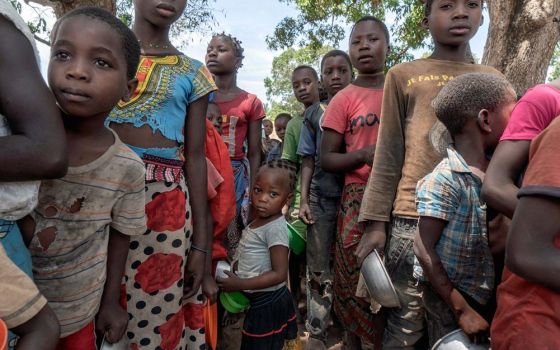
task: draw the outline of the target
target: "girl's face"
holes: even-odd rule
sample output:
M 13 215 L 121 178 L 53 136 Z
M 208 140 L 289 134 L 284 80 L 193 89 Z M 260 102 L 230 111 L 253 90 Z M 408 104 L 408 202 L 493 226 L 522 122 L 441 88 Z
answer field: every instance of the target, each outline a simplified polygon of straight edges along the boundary
M 274 215 L 281 214 L 283 207 L 291 197 L 292 193 L 290 193 L 286 171 L 278 169 L 262 168 L 258 172 L 252 187 L 251 196 L 251 200 L 254 211 L 253 212 L 256 216 L 262 219 L 268 218 Z
M 371 74 L 383 71 L 385 64 L 385 60 L 388 49 L 388 45 L 382 27 L 377 23 L 373 21 L 363 21 L 356 25 L 351 35 L 350 40 L 349 54 L 353 66 L 362 74 Z
M 146 20 L 148 22 L 157 27 L 168 27 L 180 18 L 186 6 L 186 0 L 134 0 L 135 14 L 137 18 Z
M 285 134 L 287 125 L 289 121 L 289 119 L 285 118 L 277 118 L 275 121 L 275 128 L 277 136 L 279 137 L 281 141 L 284 141 Z
M 221 75 L 234 73 L 240 67 L 241 63 L 240 58 L 236 57 L 235 50 L 231 42 L 226 38 L 219 36 L 214 36 L 208 45 L 205 60 L 206 65 L 210 72 L 215 75 Z
M 298 102 L 302 103 L 306 108 L 310 106 L 314 103 L 319 101 L 319 83 L 316 77 L 310 69 L 306 68 L 302 68 L 295 71 L 292 76 L 292 86 L 294 94 Z
M 352 72 L 348 62 L 343 56 L 331 56 L 333 57 L 328 57 L 324 60 L 321 75 L 322 83 L 329 97 L 332 98 L 338 92 L 350 84 L 352 77 Z

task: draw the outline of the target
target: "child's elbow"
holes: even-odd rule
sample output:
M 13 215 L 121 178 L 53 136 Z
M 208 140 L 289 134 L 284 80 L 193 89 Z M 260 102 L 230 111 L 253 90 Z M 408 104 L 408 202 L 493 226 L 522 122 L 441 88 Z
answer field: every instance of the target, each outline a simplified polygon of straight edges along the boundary
M 42 174 L 38 174 L 39 178 L 46 179 L 54 179 L 63 177 L 67 174 L 68 166 L 68 157 L 64 154 L 57 157 L 55 156 L 48 157 L 48 158 L 43 160 L 37 164 L 37 167 Z
M 506 249 L 505 263 L 507 268 L 513 273 L 519 276 L 524 278 L 528 278 L 530 274 L 529 268 L 530 262 L 521 254 L 515 252 L 510 249 Z

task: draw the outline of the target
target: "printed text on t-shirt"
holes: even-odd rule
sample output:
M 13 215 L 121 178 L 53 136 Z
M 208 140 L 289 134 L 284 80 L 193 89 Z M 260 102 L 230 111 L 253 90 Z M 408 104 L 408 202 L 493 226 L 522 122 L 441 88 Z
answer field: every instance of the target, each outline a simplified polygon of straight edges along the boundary
M 356 127 L 373 126 L 380 123 L 380 120 L 378 116 L 374 113 L 368 113 L 365 117 L 362 115 L 359 116 L 354 118 L 350 121 L 350 134 L 354 134 L 354 130 Z

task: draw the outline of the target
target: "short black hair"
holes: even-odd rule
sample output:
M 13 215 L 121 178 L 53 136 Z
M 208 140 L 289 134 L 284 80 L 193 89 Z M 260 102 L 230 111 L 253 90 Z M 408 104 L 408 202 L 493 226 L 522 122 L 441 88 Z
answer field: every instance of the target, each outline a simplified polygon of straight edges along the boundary
M 241 44 L 243 43 L 240 40 L 233 36 L 224 32 L 221 33 L 213 34 L 212 39 L 218 37 L 227 40 L 232 46 L 233 47 L 235 56 L 241 60 L 241 62 L 244 58 L 244 49 Z
M 292 78 L 297 71 L 302 70 L 307 70 L 305 69 L 311 70 L 312 73 L 318 82 L 319 80 L 319 76 L 316 70 L 312 67 L 308 65 L 300 65 L 295 68 L 294 69 L 292 73 Z
M 342 57 L 347 61 L 350 71 L 352 71 L 352 64 L 349 55 L 345 52 L 341 50 L 331 50 L 324 55 L 321 60 L 320 69 L 322 74 L 322 72 L 324 67 L 324 63 L 327 58 L 334 57 Z
M 432 7 L 433 3 L 435 0 L 426 0 L 424 6 L 424 16 L 427 17 L 431 14 Z M 483 6 L 484 0 L 481 0 L 481 6 Z
M 51 33 L 51 37 L 53 41 L 56 37 L 60 24 L 67 19 L 80 16 L 83 16 L 98 20 L 107 24 L 116 31 L 121 39 L 127 65 L 127 78 L 132 79 L 135 77 L 140 59 L 141 49 L 137 38 L 133 32 L 120 20 L 108 11 L 98 7 L 88 6 L 84 6 L 75 9 L 67 13 L 56 22 Z
M 499 75 L 487 73 L 469 73 L 461 75 L 450 81 L 442 88 L 436 97 L 432 102 L 432 106 L 438 119 L 446 126 L 451 135 L 455 135 L 461 132 L 469 119 L 477 118 L 479 112 L 483 109 L 494 111 L 503 104 L 515 99 L 515 94 L 512 86 L 506 79 Z
M 275 122 L 281 119 L 287 119 L 289 122 L 292 118 L 292 117 L 289 113 L 283 112 L 276 115 Z
M 265 122 L 268 122 L 272 124 L 274 123 L 269 119 L 263 119 L 262 122 L 263 125 Z
M 259 169 L 259 171 L 265 169 L 275 169 L 286 172 L 289 181 L 288 183 L 290 192 L 294 191 L 296 187 L 297 178 L 296 173 L 296 165 L 292 162 L 285 159 L 276 159 L 269 161 L 262 165 Z
M 369 21 L 377 23 L 382 29 L 386 40 L 386 44 L 389 45 L 390 41 L 390 36 L 389 31 L 385 23 L 381 20 L 376 17 L 372 16 L 365 16 L 356 21 L 351 30 L 350 34 L 350 38 L 352 37 L 354 30 L 359 23 L 365 22 Z

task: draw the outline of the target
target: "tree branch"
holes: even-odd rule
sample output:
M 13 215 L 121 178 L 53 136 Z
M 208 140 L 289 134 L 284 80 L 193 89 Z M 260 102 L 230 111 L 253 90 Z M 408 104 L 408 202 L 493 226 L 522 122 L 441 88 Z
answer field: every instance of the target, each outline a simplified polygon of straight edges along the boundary
M 50 41 L 47 41 L 47 40 L 40 37 L 36 34 L 33 34 L 33 35 L 35 39 L 36 40 L 50 47 L 51 45 Z

